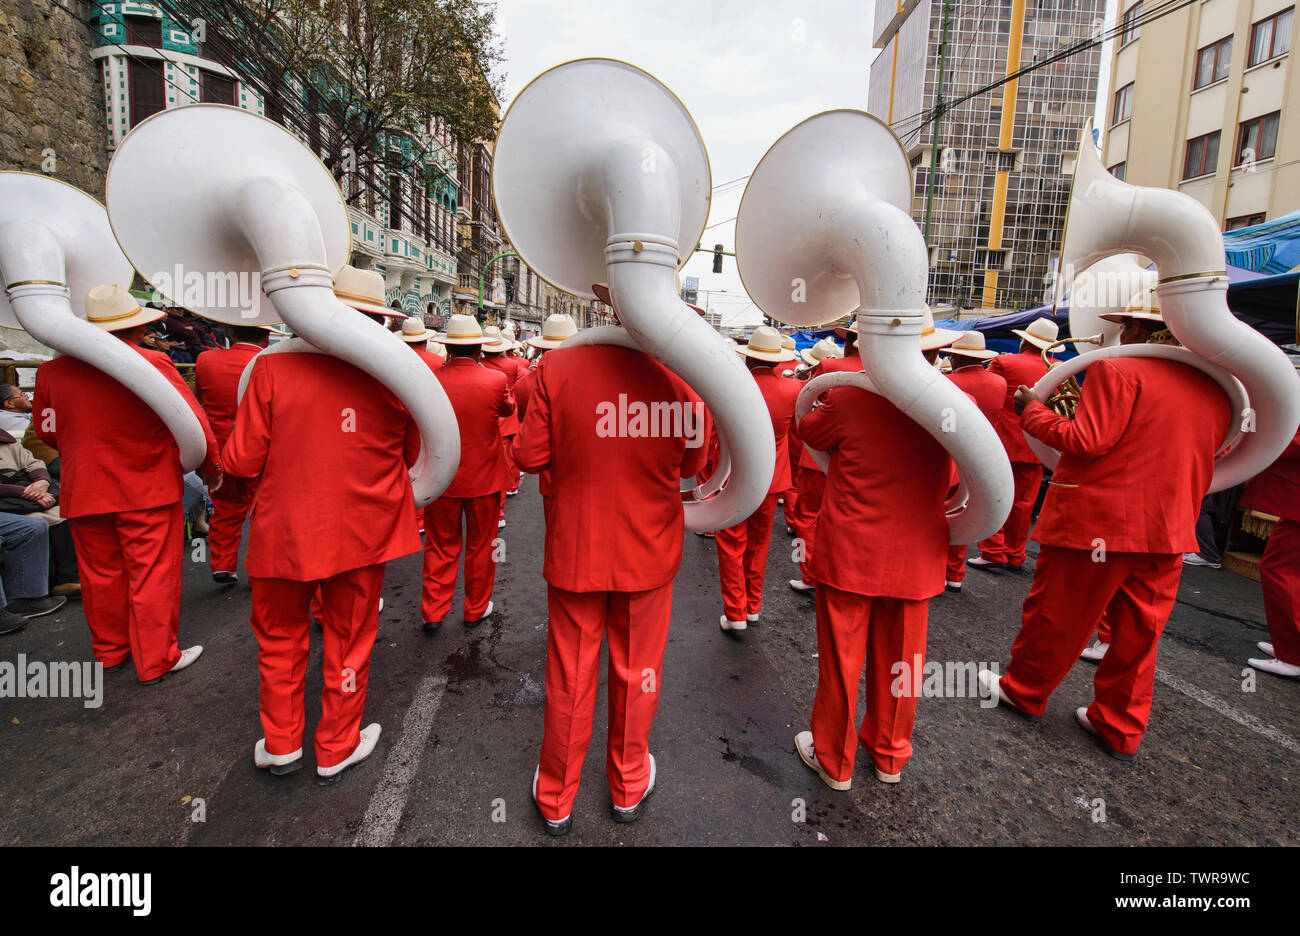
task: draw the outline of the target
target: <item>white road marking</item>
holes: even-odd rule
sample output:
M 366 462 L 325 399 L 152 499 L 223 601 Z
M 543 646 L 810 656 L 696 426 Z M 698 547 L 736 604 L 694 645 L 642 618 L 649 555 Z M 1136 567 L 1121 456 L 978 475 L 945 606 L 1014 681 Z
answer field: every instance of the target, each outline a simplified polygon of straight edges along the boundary
M 393 841 L 409 795 L 412 781 L 416 772 L 447 682 L 444 677 L 429 677 L 423 680 L 405 716 L 397 742 L 389 753 L 382 777 L 372 797 L 354 841 L 353 846 L 389 846 Z
M 1158 681 L 1205 705 L 1220 714 L 1295 753 L 1300 754 L 1300 742 L 1278 729 L 1247 713 L 1241 711 L 1214 695 L 1157 666 L 1155 676 Z

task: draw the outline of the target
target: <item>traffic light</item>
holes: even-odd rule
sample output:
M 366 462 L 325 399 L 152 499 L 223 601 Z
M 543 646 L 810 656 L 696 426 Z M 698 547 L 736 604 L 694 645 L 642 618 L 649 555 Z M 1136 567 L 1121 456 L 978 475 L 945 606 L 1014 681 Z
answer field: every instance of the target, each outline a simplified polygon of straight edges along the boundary
M 722 272 L 723 254 L 724 248 L 724 244 L 715 244 L 713 264 L 713 273 L 717 274 Z

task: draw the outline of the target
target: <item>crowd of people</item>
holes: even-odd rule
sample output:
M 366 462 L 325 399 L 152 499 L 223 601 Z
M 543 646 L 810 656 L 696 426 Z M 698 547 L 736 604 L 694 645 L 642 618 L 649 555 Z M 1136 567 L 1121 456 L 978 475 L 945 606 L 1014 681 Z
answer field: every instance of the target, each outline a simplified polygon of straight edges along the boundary
M 551 316 L 529 342 L 466 315 L 452 315 L 441 334 L 385 304 L 380 274 L 345 266 L 334 282 L 339 299 L 399 337 L 426 364 L 457 415 L 461 460 L 448 488 L 417 511 L 408 474 L 420 451 L 420 433 L 398 399 L 373 377 L 331 355 L 267 354 L 268 329 L 242 325 L 195 356 L 196 398 L 175 371 L 175 340 L 190 350 L 207 340 L 161 309 L 145 309 L 121 286 L 97 286 L 86 299 L 87 319 L 131 345 L 169 380 L 203 424 L 207 456 L 197 473 L 212 504 L 207 546 L 212 579 L 227 588 L 237 583 L 241 538 L 250 522 L 244 567 L 252 586 L 251 624 L 259 644 L 261 738 L 254 745 L 254 765 L 281 776 L 303 767 L 304 686 L 312 619 L 321 627 L 325 675 L 314 754 L 318 781 L 330 784 L 376 749 L 381 725 L 362 725 L 386 562 L 422 550 L 422 629 L 437 636 L 449 614 L 460 558 L 464 552 L 464 623 L 474 627 L 494 615 L 494 542 L 523 471 L 538 475 L 546 527 L 542 573 L 548 588 L 546 704 L 533 796 L 550 834 L 568 833 L 592 728 L 602 636 L 609 650 L 607 771 L 614 820 L 635 822 L 655 788 L 657 768 L 649 747 L 683 536 L 682 481 L 702 484 L 724 468 L 716 429 L 701 446 L 682 433 L 600 433 L 595 416 L 607 402 L 688 408 L 701 402 L 681 379 L 644 353 L 610 345 L 567 345 L 576 328 L 568 316 Z M 808 378 L 863 369 L 855 323 L 797 353 L 792 338 L 764 325 L 735 347 L 770 415 L 777 463 L 761 505 L 735 526 L 715 531 L 722 630 L 736 637 L 761 618 L 768 551 L 779 513 L 802 561 L 790 587 L 814 601 L 819 652 L 817 694 L 794 753 L 833 790 L 849 790 L 860 745 L 883 783 L 899 783 L 909 758 L 918 692 L 897 690 L 897 662 L 924 659 L 929 599 L 944 591 L 960 593 L 967 568 L 997 573 L 1022 567 L 1031 531 L 1039 546 L 1030 590 L 1006 671 L 979 673 L 988 696 L 1032 720 L 1041 716 L 1053 691 L 1080 657 L 1097 663 L 1094 700 L 1075 715 L 1106 753 L 1132 761 L 1149 722 L 1158 642 L 1174 603 L 1182 567 L 1205 548 L 1196 537 L 1217 450 L 1229 434 L 1230 404 L 1215 382 L 1184 364 L 1144 357 L 1101 360 L 1090 367 L 1073 419 L 1055 413 L 1028 390 L 1048 369 L 1057 326 L 1043 318 L 1018 331 L 1019 350 L 995 355 L 979 333 L 936 328 L 928 315 L 916 350 L 968 395 L 995 429 L 1014 477 L 1014 501 L 1003 527 L 975 548 L 950 545 L 946 506 L 960 486 L 957 469 L 934 434 L 880 396 L 847 386 L 825 391 L 799 421 L 795 404 Z M 65 574 L 47 531 L 69 525 L 96 660 L 151 685 L 194 664 L 204 649 L 178 642 L 185 485 L 176 444 L 160 419 L 127 389 L 80 360 L 63 356 L 38 369 L 34 404 L 5 384 L 0 418 L 34 411 L 58 416 L 31 428 L 56 457 L 47 466 L 19 444 L 21 425 L 0 422 L 0 507 L 17 498 L 35 509 L 1 514 L 5 541 L 6 619 L 54 600 L 47 583 Z M 1279 517 L 1261 566 L 1270 639 L 1249 665 L 1283 677 L 1300 678 L 1300 439 L 1248 489 L 1242 502 Z M 1153 295 L 1145 292 L 1118 315 L 1122 344 L 1172 341 Z M 1035 525 L 1043 469 L 1025 434 L 1061 452 Z M 858 686 L 866 671 L 866 711 L 857 721 Z M 167 354 L 150 336 L 165 324 Z

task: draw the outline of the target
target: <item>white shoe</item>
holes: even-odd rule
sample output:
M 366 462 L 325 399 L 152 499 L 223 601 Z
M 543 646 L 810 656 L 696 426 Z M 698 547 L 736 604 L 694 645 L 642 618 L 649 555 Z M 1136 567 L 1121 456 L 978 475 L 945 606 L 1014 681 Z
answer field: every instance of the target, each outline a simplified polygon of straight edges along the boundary
M 1257 647 L 1270 658 L 1276 657 L 1273 644 L 1268 641 L 1261 641 L 1257 643 Z
M 498 529 L 505 528 L 506 524 L 506 520 L 504 518 L 500 518 L 498 524 Z
M 1277 659 L 1252 659 L 1247 660 L 1248 665 L 1256 669 L 1276 675 L 1294 679 L 1300 679 L 1300 666 L 1287 663 Z
M 815 586 L 807 584 L 801 579 L 788 580 L 790 587 L 795 591 L 801 593 L 810 593 L 815 591 Z
M 489 618 L 494 613 L 494 603 L 491 599 L 481 617 L 472 621 L 467 620 L 465 625 L 475 625 Z
M 378 602 L 378 609 L 377 613 L 382 613 L 384 606 L 384 601 L 381 595 Z
M 950 592 L 959 593 L 962 589 L 962 583 L 960 582 L 945 581 L 945 589 Z
M 520 489 L 516 488 L 516 489 L 506 492 L 506 497 L 512 497 L 518 495 Z
M 753 623 L 759 621 L 759 614 L 755 613 L 756 614 L 746 614 L 746 621 L 749 623 Z
M 747 629 L 747 621 L 733 621 L 727 618 L 724 613 L 720 618 L 720 626 L 723 631 L 743 631 Z
M 631 807 L 621 807 L 613 805 L 613 817 L 616 822 L 623 823 L 630 823 L 635 821 L 639 818 L 645 803 L 655 789 L 657 770 L 655 759 L 652 754 L 648 754 L 650 762 L 650 777 L 648 787 L 639 801 Z
M 554 836 L 563 836 L 570 832 L 572 825 L 572 813 L 559 820 L 548 819 L 543 816 L 548 834 Z M 535 806 L 541 811 L 540 806 L 537 802 L 537 789 L 540 767 L 539 765 L 535 770 L 532 785 L 532 795 Z
M 1204 567 L 1216 569 L 1221 568 L 1221 563 L 1217 563 L 1211 562 L 1203 558 L 1197 553 L 1187 553 L 1183 555 L 1182 562 L 1186 565 Z
M 1100 734 L 1087 715 L 1088 707 L 1084 706 L 1076 708 L 1075 712 L 1077 721 L 1083 729 L 1093 736 L 1098 739 L 1101 747 L 1115 759 L 1128 763 L 1135 760 L 1135 754 L 1120 752 L 1112 748 L 1102 739 Z
M 895 784 L 901 782 L 901 772 L 891 774 L 887 773 L 876 767 L 875 772 L 877 779 L 884 783 Z
M 978 568 L 998 568 L 1006 566 L 1006 562 L 1000 562 L 988 560 L 980 556 L 970 558 L 966 559 L 966 564 L 971 567 Z
M 342 771 L 368 758 L 375 748 L 379 739 L 382 729 L 379 723 L 372 723 L 359 732 L 359 745 L 343 762 L 327 767 L 317 765 L 318 781 L 333 782 Z
M 195 646 L 181 651 L 181 657 L 169 672 L 175 673 L 185 669 L 194 663 L 201 655 L 204 649 L 202 645 Z
M 1080 654 L 1080 658 L 1086 660 L 1093 662 L 1100 662 L 1107 652 L 1110 644 L 1099 639 L 1095 639 L 1089 646 L 1085 647 Z
M 714 532 L 702 531 L 695 531 L 695 535 L 706 538 L 715 538 Z
M 256 742 L 254 753 L 254 763 L 257 768 L 269 769 L 271 773 L 278 776 L 293 772 L 301 768 L 303 751 L 301 747 L 292 753 L 283 755 L 270 755 L 265 748 L 265 737 Z
M 977 680 L 979 684 L 985 691 L 987 697 L 996 698 L 999 704 L 1003 705 L 1031 721 L 1039 721 L 1041 716 L 1033 715 L 1024 711 L 1017 706 L 1005 695 L 1000 685 L 1000 676 L 987 669 L 981 669 L 978 674 Z
M 812 731 L 801 731 L 795 737 L 795 745 L 797 753 L 806 766 L 815 771 L 825 784 L 833 790 L 846 791 L 851 788 L 851 779 L 842 781 L 833 779 L 820 764 L 816 756 Z

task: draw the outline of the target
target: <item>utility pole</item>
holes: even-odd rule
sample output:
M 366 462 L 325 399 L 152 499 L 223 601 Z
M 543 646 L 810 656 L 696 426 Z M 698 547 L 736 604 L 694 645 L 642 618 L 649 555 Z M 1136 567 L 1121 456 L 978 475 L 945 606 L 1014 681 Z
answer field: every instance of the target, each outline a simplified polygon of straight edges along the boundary
M 508 250 L 494 256 L 482 266 L 479 279 L 477 310 L 477 317 L 481 324 L 483 317 L 484 295 L 485 276 L 488 269 L 497 260 L 507 256 L 518 256 L 513 250 Z

